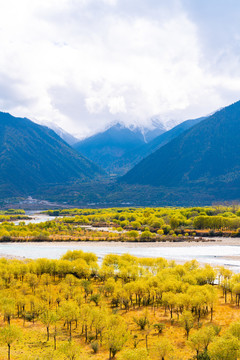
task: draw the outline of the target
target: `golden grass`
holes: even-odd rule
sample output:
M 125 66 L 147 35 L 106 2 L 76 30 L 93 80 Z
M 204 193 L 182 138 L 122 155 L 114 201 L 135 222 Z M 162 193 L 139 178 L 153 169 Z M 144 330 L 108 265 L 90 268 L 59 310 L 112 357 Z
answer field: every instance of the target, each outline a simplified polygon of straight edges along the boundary
M 137 335 L 139 341 L 137 347 L 142 348 L 146 346 L 146 335 L 148 335 L 148 346 L 150 358 L 156 360 L 157 356 L 155 348 L 163 336 L 168 338 L 174 347 L 174 352 L 171 359 L 186 360 L 190 359 L 196 353 L 189 347 L 184 330 L 179 323 L 177 316 L 174 312 L 173 321 L 171 321 L 169 312 L 165 313 L 164 308 L 158 308 L 154 310 L 150 307 L 146 308 L 138 308 L 129 311 L 119 310 L 119 314 L 126 320 L 131 335 Z M 29 322 L 25 322 L 24 328 L 22 319 L 13 319 L 10 323 L 20 326 L 23 332 L 22 339 L 13 344 L 11 350 L 11 359 L 16 360 L 41 359 L 48 360 L 46 353 L 52 351 L 54 346 L 53 339 L 53 333 L 54 329 L 52 325 L 50 331 L 51 334 L 49 343 L 46 340 L 46 328 L 38 321 L 33 324 Z M 221 335 L 232 322 L 239 321 L 240 317 L 240 309 L 233 304 L 225 304 L 219 292 L 219 299 L 214 312 L 213 323 L 222 326 Z M 97 360 L 104 360 L 108 359 L 108 352 L 104 345 L 100 349 L 98 353 L 94 354 L 89 344 L 85 343 L 83 338 L 80 334 L 80 326 L 76 329 L 73 324 L 73 340 L 79 348 L 79 359 L 84 360 L 94 359 Z M 134 317 L 143 315 L 147 312 L 151 327 L 141 331 L 133 320 Z M 60 344 L 68 340 L 68 333 L 62 322 L 58 325 L 57 346 L 59 349 Z M 162 334 L 158 335 L 152 325 L 159 322 L 164 323 L 165 327 Z M 0 345 L 0 360 L 7 360 L 7 345 Z M 210 315 L 200 320 L 200 325 L 206 325 L 210 323 Z M 124 348 L 134 348 L 132 336 L 125 345 Z M 1 318 L 0 327 L 4 326 L 3 319 Z M 61 359 L 60 353 L 55 359 Z M 197 323 L 195 323 L 195 329 L 197 329 Z M 120 356 L 117 354 L 116 359 Z M 49 359 L 53 359 L 50 355 Z M 228 299 L 230 302 L 230 295 Z

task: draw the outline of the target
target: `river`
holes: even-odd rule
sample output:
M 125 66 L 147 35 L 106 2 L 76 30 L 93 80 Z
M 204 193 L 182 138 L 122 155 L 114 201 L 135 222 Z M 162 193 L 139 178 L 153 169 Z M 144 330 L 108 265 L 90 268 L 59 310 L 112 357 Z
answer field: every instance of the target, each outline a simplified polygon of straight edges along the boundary
M 35 259 L 40 258 L 58 259 L 69 250 L 81 250 L 89 252 L 94 252 L 98 257 L 100 262 L 105 255 L 110 254 L 117 254 L 119 255 L 127 253 L 139 257 L 163 257 L 169 260 L 173 259 L 180 263 L 194 259 L 195 259 L 201 263 L 208 263 L 212 265 L 223 265 L 237 272 L 240 272 L 240 246 L 230 245 L 185 245 L 174 246 L 158 243 L 130 243 L 108 242 L 65 242 L 49 243 L 45 242 L 41 243 L 0 243 L 0 252 L 1 256 L 9 256 Z
M 222 244 L 218 242 L 222 239 L 215 239 L 217 243 L 184 243 L 176 244 L 155 242 L 151 243 L 147 243 L 105 242 L 62 242 L 50 243 L 46 242 L 40 243 L 0 243 L 0 256 L 8 256 L 34 259 L 43 257 L 51 259 L 58 259 L 69 250 L 81 250 L 95 253 L 98 256 L 100 263 L 104 256 L 111 253 L 120 255 L 126 253 L 140 257 L 163 257 L 169 260 L 175 260 L 180 263 L 194 259 L 203 264 L 208 263 L 215 266 L 220 265 L 226 266 L 236 272 L 240 272 L 240 240 L 227 239 L 225 238 Z M 47 215 L 34 212 L 28 212 L 27 215 L 32 216 L 33 220 L 26 220 L 25 223 L 37 223 L 55 219 Z M 17 224 L 20 222 L 14 222 Z

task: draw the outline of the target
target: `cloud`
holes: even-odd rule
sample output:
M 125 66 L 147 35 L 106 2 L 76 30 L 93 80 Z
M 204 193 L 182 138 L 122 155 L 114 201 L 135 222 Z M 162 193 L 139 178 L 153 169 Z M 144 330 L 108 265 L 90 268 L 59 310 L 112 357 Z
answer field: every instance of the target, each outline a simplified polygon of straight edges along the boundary
M 189 117 L 200 116 L 228 103 L 237 100 L 240 88 L 239 46 L 240 28 L 235 16 L 230 27 L 231 17 L 229 13 L 234 7 L 234 1 L 230 0 L 230 11 L 226 11 L 226 2 L 210 2 L 216 6 L 220 4 L 217 10 L 205 0 L 201 3 L 201 7 L 188 0 L 155 1 L 135 0 L 130 1 L 125 0 L 34 0 L 11 0 L 4 2 L 0 0 L 1 9 L 0 18 L 0 68 L 2 72 L 0 76 L 0 102 L 2 109 L 19 116 L 26 116 L 37 121 L 52 121 L 72 133 L 81 135 L 94 132 L 115 119 L 121 120 L 128 124 L 135 123 L 146 125 L 151 117 L 156 114 L 164 121 L 171 119 L 183 120 Z M 220 19 L 224 12 L 225 28 L 221 29 Z

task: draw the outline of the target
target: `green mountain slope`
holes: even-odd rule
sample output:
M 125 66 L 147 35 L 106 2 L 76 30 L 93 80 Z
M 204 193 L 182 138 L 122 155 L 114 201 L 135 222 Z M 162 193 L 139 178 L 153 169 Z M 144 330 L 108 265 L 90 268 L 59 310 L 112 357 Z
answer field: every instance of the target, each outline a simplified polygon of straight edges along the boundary
M 81 141 L 76 144 L 74 144 L 74 148 L 82 154 L 94 162 L 99 165 L 109 173 L 112 174 L 121 174 L 121 169 L 117 166 L 114 165 L 115 161 L 134 149 L 139 147 L 145 143 L 144 137 L 142 133 L 139 129 L 130 129 L 120 124 L 116 124 L 105 131 L 97 134 Z
M 0 113 L 0 192 L 6 196 L 24 194 L 34 191 L 41 185 L 63 183 L 75 180 L 88 181 L 100 174 L 101 170 L 91 162 L 83 157 L 68 145 L 53 131 L 46 127 L 38 125 L 27 119 L 17 118 L 5 113 Z
M 122 169 L 122 175 L 131 169 L 143 159 L 151 154 L 175 138 L 188 129 L 205 119 L 204 117 L 196 119 L 187 120 L 167 131 L 156 137 L 152 141 L 143 144 L 139 147 L 133 150 L 126 153 L 121 157 L 114 162 L 113 166 L 117 168 Z
M 240 101 L 215 113 L 179 136 L 143 160 L 124 176 L 121 181 L 131 184 L 145 184 L 157 186 L 171 186 L 175 187 L 184 186 L 214 186 L 216 187 L 225 185 L 238 186 L 240 183 L 240 143 L 239 139 L 240 127 Z

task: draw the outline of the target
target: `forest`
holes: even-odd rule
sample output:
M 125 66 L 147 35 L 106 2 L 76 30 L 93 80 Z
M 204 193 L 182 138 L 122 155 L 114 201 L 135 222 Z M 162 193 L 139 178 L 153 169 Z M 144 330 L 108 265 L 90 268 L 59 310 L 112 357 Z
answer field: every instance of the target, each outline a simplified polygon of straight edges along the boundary
M 98 209 L 73 209 L 49 210 L 44 213 L 50 215 L 50 221 L 26 224 L 24 220 L 30 218 L 20 210 L 15 210 L 16 214 L 9 214 L 9 211 L 0 216 L 0 241 L 4 242 L 15 241 L 98 241 L 131 241 L 135 242 L 162 241 L 192 241 L 198 238 L 202 241 L 204 237 L 224 236 L 227 237 L 240 237 L 240 209 L 238 205 L 232 205 L 230 206 L 196 207 L 188 208 L 120 208 Z M 18 224 L 14 224 L 13 220 L 23 220 Z
M 139 258 L 128 255 L 107 255 L 100 264 L 94 254 L 81 251 L 68 251 L 60 260 L 38 259 L 25 261 L 0 259 L 0 359 L 27 359 L 31 360 L 52 359 L 96 359 L 143 360 L 158 359 L 162 360 L 187 359 L 237 360 L 240 355 L 240 327 L 239 314 L 240 292 L 240 276 L 223 267 L 214 268 L 208 265 L 202 267 L 194 260 L 181 265 L 161 258 Z

